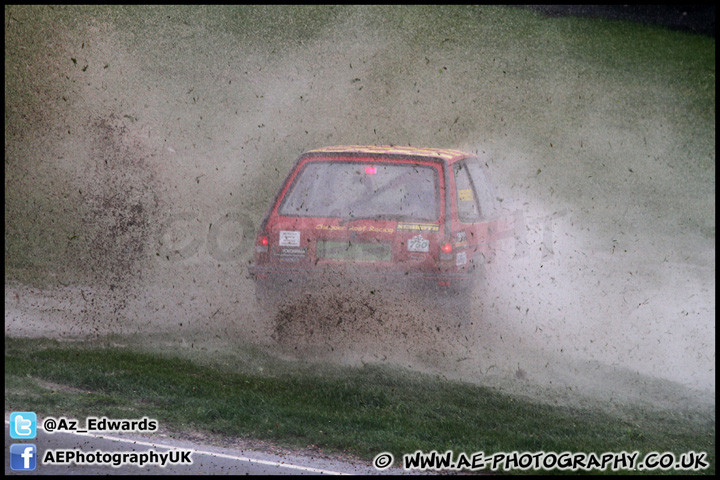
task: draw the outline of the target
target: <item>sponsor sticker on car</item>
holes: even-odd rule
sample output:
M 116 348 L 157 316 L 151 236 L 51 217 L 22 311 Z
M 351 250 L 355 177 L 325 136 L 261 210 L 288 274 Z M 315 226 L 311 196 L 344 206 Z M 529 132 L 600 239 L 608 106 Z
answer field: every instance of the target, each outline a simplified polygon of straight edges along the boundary
M 459 189 L 458 192 L 458 196 L 460 201 L 473 201 L 473 197 L 472 190 L 470 189 Z
M 300 231 L 279 231 L 279 245 L 286 247 L 300 247 Z
M 435 232 L 439 231 L 439 224 L 431 224 L 409 223 L 398 223 L 397 228 L 398 231 L 422 231 Z

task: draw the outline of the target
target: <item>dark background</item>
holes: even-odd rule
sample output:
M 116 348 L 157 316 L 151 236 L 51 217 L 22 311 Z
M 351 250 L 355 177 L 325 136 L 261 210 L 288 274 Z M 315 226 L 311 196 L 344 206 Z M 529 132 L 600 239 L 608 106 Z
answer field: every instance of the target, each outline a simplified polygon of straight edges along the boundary
M 569 15 L 587 17 L 600 17 L 615 20 L 628 20 L 646 24 L 654 24 L 661 25 L 674 29 L 708 35 L 715 37 L 715 5 L 710 5 L 534 5 L 527 8 L 553 17 Z

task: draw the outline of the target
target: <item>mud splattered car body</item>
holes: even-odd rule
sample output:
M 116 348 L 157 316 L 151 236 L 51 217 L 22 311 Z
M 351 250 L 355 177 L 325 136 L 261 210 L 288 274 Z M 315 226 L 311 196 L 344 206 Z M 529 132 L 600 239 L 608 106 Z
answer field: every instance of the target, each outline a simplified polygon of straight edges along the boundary
M 278 193 L 262 223 L 256 239 L 254 261 L 249 271 L 263 287 L 277 292 L 289 285 L 310 278 L 330 279 L 335 275 L 342 275 L 343 280 L 358 279 L 396 283 L 417 281 L 437 287 L 472 285 L 481 274 L 483 263 L 490 253 L 490 243 L 510 227 L 504 222 L 487 218 L 485 205 L 492 200 L 482 167 L 475 156 L 456 150 L 424 148 L 369 146 L 341 146 L 312 150 L 301 155 Z

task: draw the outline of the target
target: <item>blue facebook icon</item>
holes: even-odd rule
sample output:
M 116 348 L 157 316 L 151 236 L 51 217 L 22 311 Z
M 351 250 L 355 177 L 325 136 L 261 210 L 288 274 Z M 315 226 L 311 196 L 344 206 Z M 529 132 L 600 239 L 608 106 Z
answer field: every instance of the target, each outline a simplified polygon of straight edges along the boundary
M 12 470 L 19 471 L 28 471 L 35 470 L 36 466 L 36 445 L 32 444 L 12 444 L 10 447 L 10 465 Z

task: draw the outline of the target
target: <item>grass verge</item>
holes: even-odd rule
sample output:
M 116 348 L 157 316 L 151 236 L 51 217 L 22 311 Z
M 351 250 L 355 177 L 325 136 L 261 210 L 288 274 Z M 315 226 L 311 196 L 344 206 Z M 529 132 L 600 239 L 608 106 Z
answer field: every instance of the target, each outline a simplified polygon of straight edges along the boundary
M 246 369 L 241 365 L 208 365 L 196 360 L 164 354 L 140 352 L 128 347 L 93 344 L 70 344 L 44 339 L 18 339 L 5 337 L 5 411 L 22 410 L 58 417 L 63 415 L 80 419 L 89 415 L 116 418 L 139 418 L 145 415 L 158 420 L 163 427 L 176 432 L 194 431 L 271 441 L 290 447 L 316 446 L 331 452 L 343 452 L 370 459 L 379 452 L 390 451 L 399 459 L 404 453 L 454 450 L 455 454 L 482 451 L 488 454 L 499 452 L 640 452 L 640 458 L 650 452 L 707 452 L 708 468 L 698 473 L 715 473 L 714 412 L 654 410 L 629 407 L 619 417 L 597 408 L 554 407 L 503 394 L 487 388 L 381 366 L 336 367 L 332 369 L 300 368 L 274 358 L 259 359 L 273 373 L 259 373 L 263 366 Z

